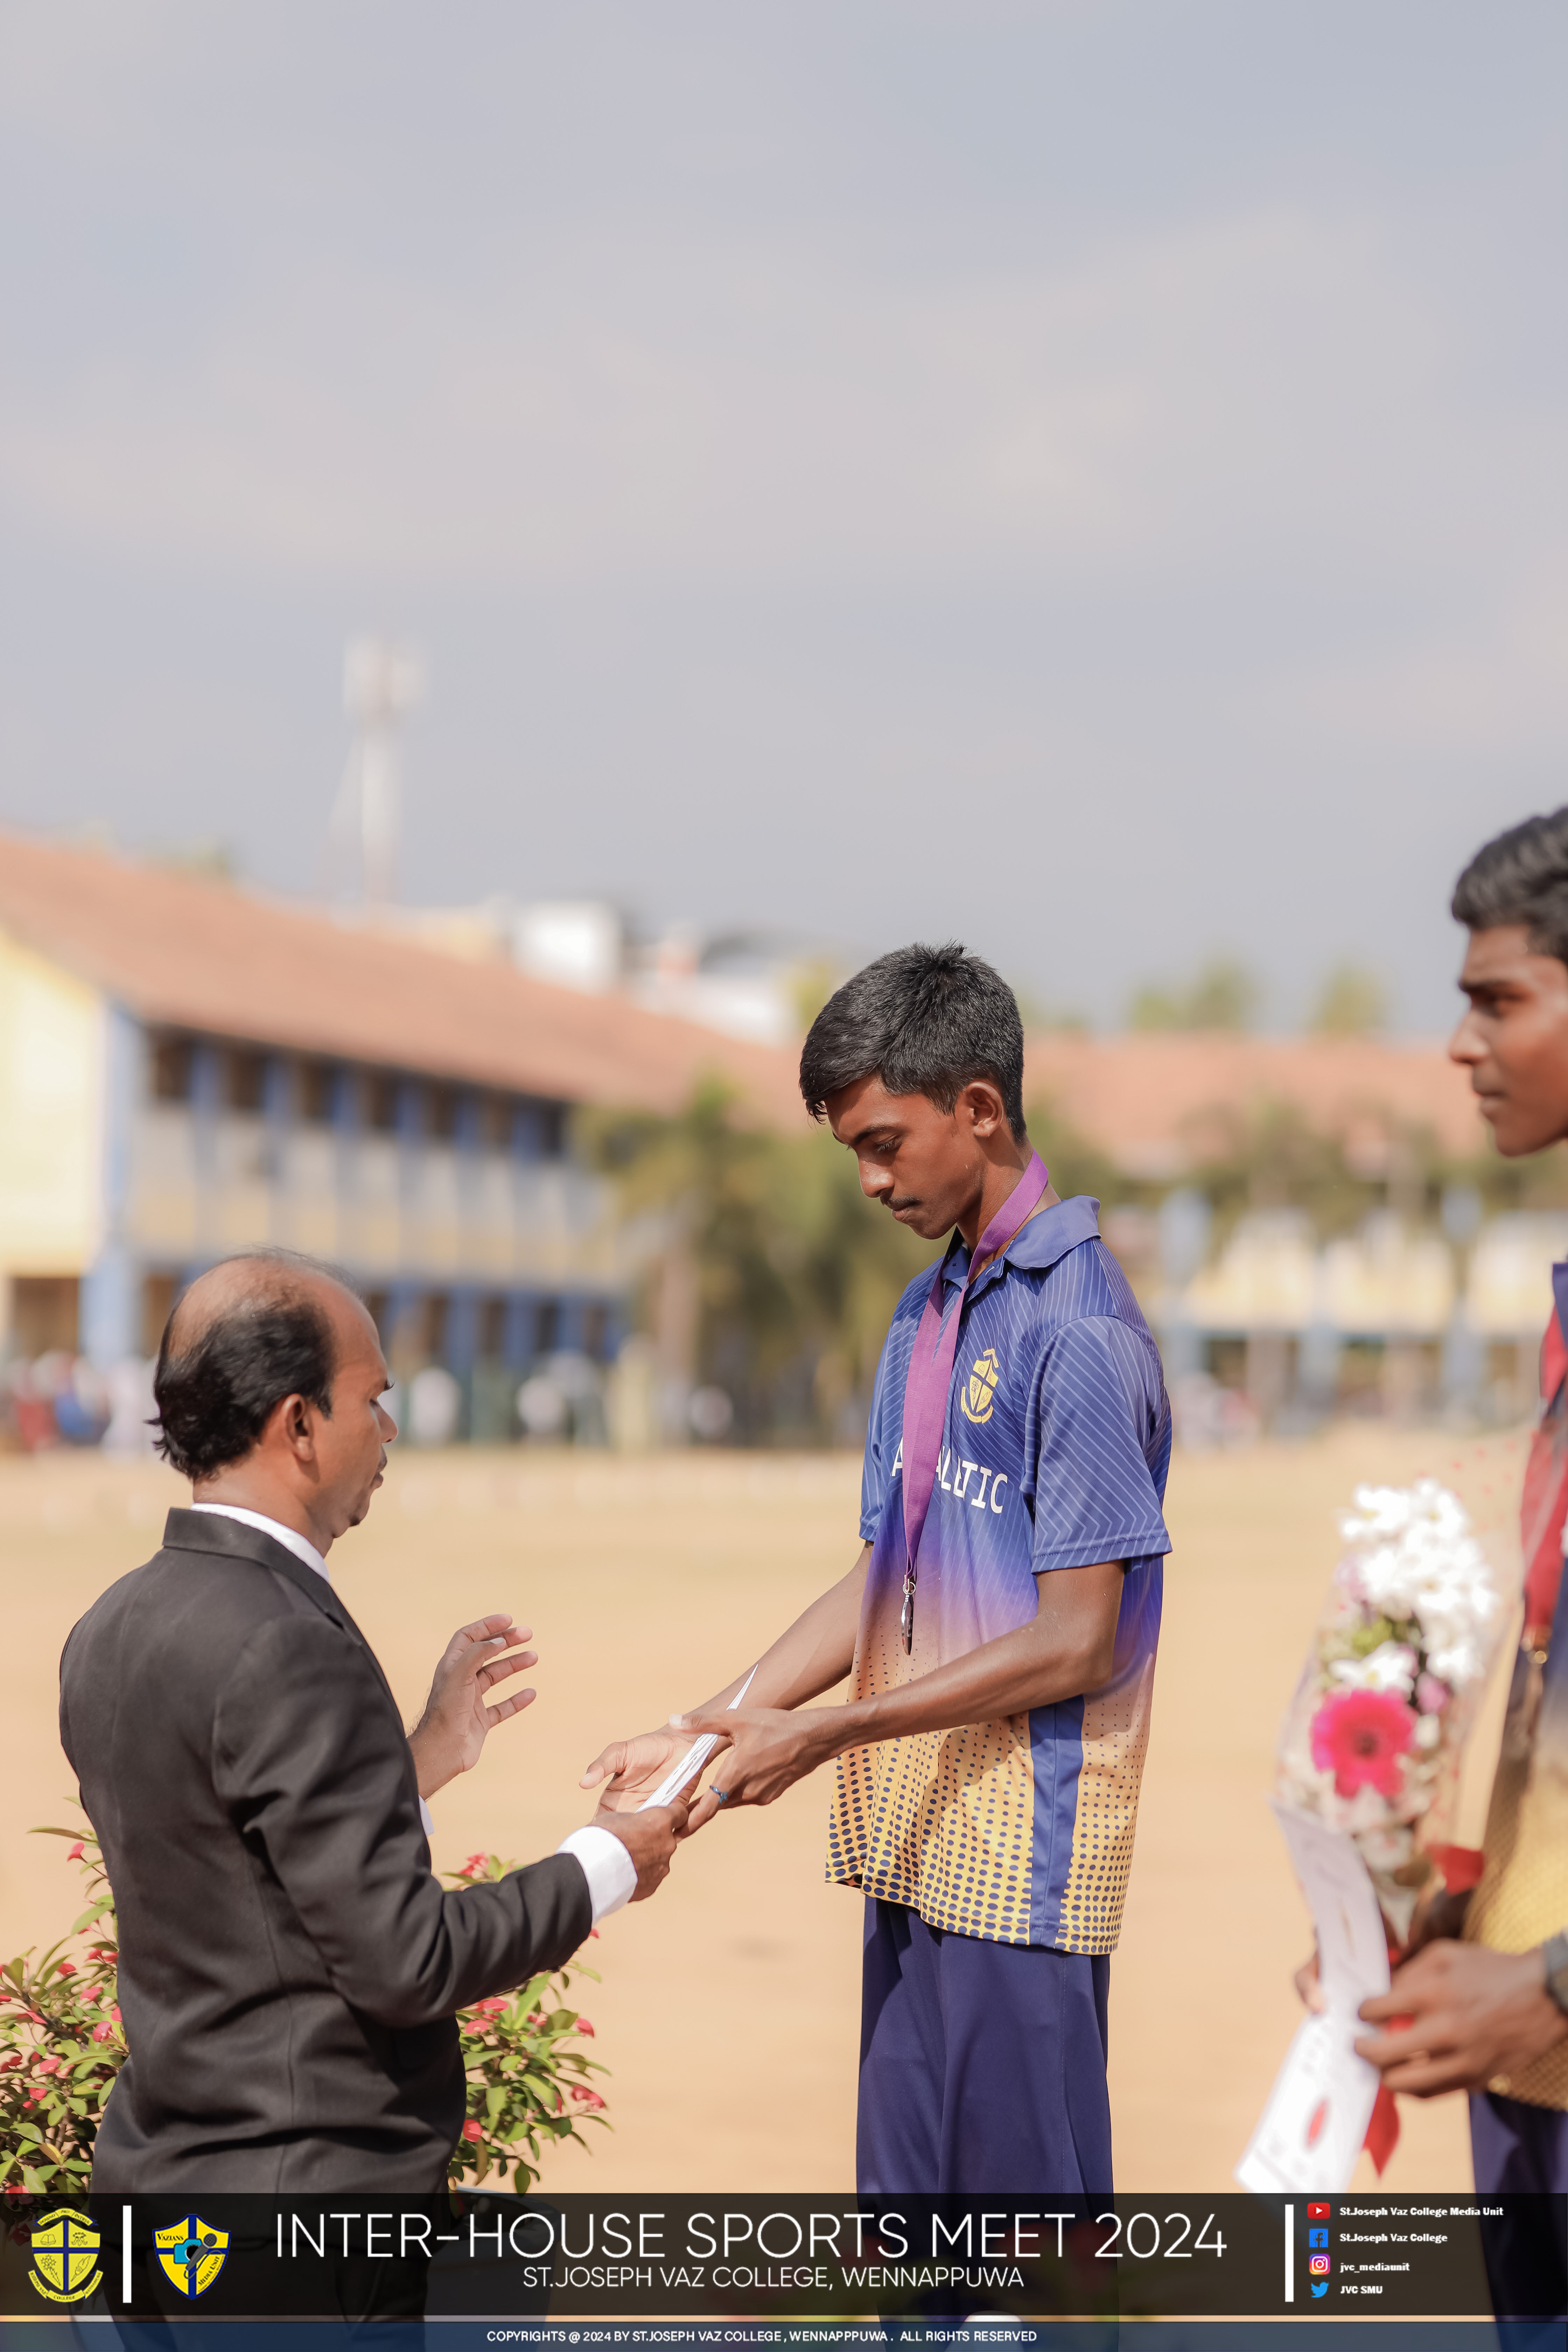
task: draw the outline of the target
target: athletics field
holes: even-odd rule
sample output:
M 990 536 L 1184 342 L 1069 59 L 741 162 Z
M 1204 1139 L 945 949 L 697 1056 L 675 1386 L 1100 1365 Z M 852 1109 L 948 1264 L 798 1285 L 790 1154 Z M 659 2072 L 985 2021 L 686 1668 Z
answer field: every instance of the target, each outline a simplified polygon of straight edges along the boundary
M 1524 1452 L 1519 1433 L 1469 1441 L 1364 1423 L 1303 1444 L 1175 1456 L 1168 1501 L 1173 1539 L 1153 1723 L 1123 1939 L 1111 1970 L 1111 2085 L 1120 2190 L 1225 2189 L 1298 2014 L 1289 1978 L 1305 1946 L 1304 1915 L 1266 1804 L 1272 1743 L 1336 1555 L 1332 1518 L 1360 1478 L 1399 1484 L 1427 1471 L 1459 1487 L 1510 1589 L 1519 1574 L 1510 1528 Z M 700 1700 L 738 1671 L 858 1550 L 858 1462 L 848 1457 L 712 1453 L 650 1457 L 468 1450 L 395 1455 L 369 1521 L 335 1549 L 334 1580 L 378 1651 L 410 1722 L 452 1628 L 489 1608 L 510 1608 L 534 1630 L 539 1701 L 493 1736 L 479 1769 L 435 1800 L 438 1868 L 481 1849 L 532 1860 L 586 1815 L 575 1777 L 603 1740 Z M 615 2128 L 547 2159 L 546 2183 L 595 2190 L 843 2190 L 852 2186 L 860 1899 L 822 1882 L 826 1779 L 818 1775 L 773 1808 L 719 1820 L 689 1844 L 658 1897 L 615 1916 L 588 1949 L 604 1984 L 580 1986 Z M 0 1837 L 0 1958 L 59 1934 L 78 1910 L 77 1878 L 58 1840 L 28 1838 L 28 1824 L 73 1819 L 55 1723 L 56 1664 L 66 1631 L 100 1589 L 155 1549 L 163 1511 L 187 1493 L 163 1468 L 66 1453 L 0 1462 L 9 1636 L 0 1665 L 0 1756 L 6 1802 Z M 1404 2135 L 1386 2179 L 1408 2190 L 1469 2187 L 1463 2102 L 1402 2106 Z M 1476 1837 L 1490 1721 L 1477 1735 L 1463 1831 Z

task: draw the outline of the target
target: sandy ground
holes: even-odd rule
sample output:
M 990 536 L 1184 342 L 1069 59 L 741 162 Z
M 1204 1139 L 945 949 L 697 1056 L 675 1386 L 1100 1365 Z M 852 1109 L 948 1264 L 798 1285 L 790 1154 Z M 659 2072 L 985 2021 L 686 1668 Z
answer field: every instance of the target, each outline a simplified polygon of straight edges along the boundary
M 1400 1482 L 1427 1470 L 1461 1488 L 1502 1572 L 1518 1578 L 1509 1531 L 1523 1457 L 1518 1435 L 1476 1444 L 1363 1425 L 1305 1444 L 1176 1458 L 1168 1507 L 1175 1540 L 1125 1937 L 1112 1970 L 1111 2047 L 1118 2187 L 1130 2190 L 1225 2189 L 1296 2021 L 1289 1975 L 1304 1947 L 1304 1914 L 1266 1804 L 1272 1745 L 1335 1555 L 1332 1517 L 1361 1478 Z M 483 1848 L 524 1860 L 551 1848 L 587 1811 L 575 1777 L 598 1746 L 718 1688 L 857 1552 L 858 1464 L 845 1457 L 710 1455 L 652 1459 L 464 1453 L 398 1460 L 369 1522 L 337 1550 L 333 1570 L 412 1721 L 449 1631 L 487 1608 L 510 1607 L 536 1632 L 538 1703 L 494 1735 L 479 1769 L 436 1800 L 437 1866 Z M 605 1980 L 581 1992 L 596 2029 L 615 2130 L 552 2155 L 545 2179 L 559 2189 L 840 2191 L 851 2189 L 860 1903 L 822 1880 L 826 1787 L 816 1779 L 772 1809 L 718 1822 L 689 1845 L 660 1897 L 616 1916 L 590 1949 Z M 68 1821 L 71 1781 L 55 1734 L 55 1666 L 65 1633 L 100 1589 L 153 1551 L 164 1507 L 185 1495 L 163 1468 L 63 1454 L 0 1463 L 8 1638 L 0 1663 L 0 1958 L 59 1933 L 76 1911 L 76 1878 L 58 1841 L 28 1837 L 30 1823 Z M 1387 2183 L 1406 2189 L 1468 2189 L 1470 2180 L 1463 2104 L 1404 2102 L 1404 2133 Z

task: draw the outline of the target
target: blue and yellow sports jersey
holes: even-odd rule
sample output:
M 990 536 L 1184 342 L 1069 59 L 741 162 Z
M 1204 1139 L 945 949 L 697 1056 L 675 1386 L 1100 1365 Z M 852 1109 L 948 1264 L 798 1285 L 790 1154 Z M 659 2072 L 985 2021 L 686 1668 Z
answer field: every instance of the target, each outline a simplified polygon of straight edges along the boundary
M 841 1757 L 830 1832 L 828 1879 L 917 1909 L 931 1927 L 989 1939 L 1099 1955 L 1115 1948 L 1130 1865 L 1161 1615 L 1163 1555 L 1171 1549 L 1161 1509 L 1171 1445 L 1171 1418 L 1156 1346 L 1122 1272 L 1098 1235 L 1098 1202 L 1075 1197 L 1029 1219 L 963 1304 L 938 1475 L 921 1542 L 912 1653 L 906 1655 L 899 1630 L 905 1562 L 900 1450 L 904 1392 L 914 1339 L 931 1278 L 929 1269 L 910 1285 L 896 1309 L 879 1367 L 864 1465 L 862 1535 L 873 1543 L 852 1675 L 856 1697 L 899 1686 L 1034 1619 L 1040 1572 L 1113 1559 L 1126 1561 L 1112 1675 L 1099 1691 L 993 1722 L 896 1738 Z M 955 1240 L 943 1268 L 945 1312 L 952 1313 L 968 1272 L 968 1255 Z

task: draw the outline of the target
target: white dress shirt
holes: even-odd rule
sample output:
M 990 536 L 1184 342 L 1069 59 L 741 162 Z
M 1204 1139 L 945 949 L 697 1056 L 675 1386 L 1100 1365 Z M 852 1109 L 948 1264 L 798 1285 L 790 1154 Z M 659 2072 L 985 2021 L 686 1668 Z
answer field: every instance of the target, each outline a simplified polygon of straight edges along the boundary
M 637 1873 L 626 1845 L 610 1832 L 587 1824 L 569 1833 L 555 1851 L 572 1854 L 579 1862 L 588 1884 L 594 1925 L 626 1905 L 635 1891 Z M 229 1517 L 261 1531 L 282 1545 L 331 1585 L 331 1573 L 324 1557 L 306 1538 L 276 1519 L 240 1507 L 213 1503 L 195 1503 L 193 1509 Z M 434 1820 L 423 1796 L 418 1799 L 421 1821 L 427 1838 L 434 1834 Z

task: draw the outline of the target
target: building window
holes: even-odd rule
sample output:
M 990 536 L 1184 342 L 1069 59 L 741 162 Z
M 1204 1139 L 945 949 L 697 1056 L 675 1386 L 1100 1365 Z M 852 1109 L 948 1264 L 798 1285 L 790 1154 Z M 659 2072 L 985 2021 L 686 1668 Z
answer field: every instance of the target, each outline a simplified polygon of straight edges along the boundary
M 159 1034 L 152 1040 L 150 1068 L 151 1093 L 154 1100 L 167 1102 L 189 1102 L 191 1096 L 193 1059 L 193 1047 L 191 1039 Z
M 538 1114 L 541 1157 L 548 1160 L 559 1160 L 564 1155 L 566 1141 L 567 1105 L 557 1103 L 546 1103 L 540 1106 Z
M 582 1323 L 584 1353 L 595 1362 L 603 1363 L 607 1357 L 608 1326 L 608 1309 L 604 1302 L 595 1301 L 586 1305 L 584 1310 Z
M 172 1274 L 153 1274 L 144 1278 L 142 1290 L 142 1354 L 148 1359 L 158 1356 L 163 1336 L 182 1286 L 178 1276 Z
M 548 1356 L 559 1348 L 562 1317 L 561 1303 L 554 1299 L 541 1299 L 536 1303 L 534 1327 L 534 1349 L 537 1356 Z
M 310 1062 L 300 1065 L 299 1075 L 299 1115 L 304 1122 L 318 1124 L 330 1123 L 333 1114 L 336 1072 L 331 1065 L 320 1062 Z
M 457 1088 L 445 1085 L 436 1085 L 429 1087 L 426 1094 L 426 1130 L 430 1137 L 440 1139 L 451 1139 L 457 1134 L 458 1097 Z
M 363 1303 L 375 1326 L 384 1352 L 388 1339 L 389 1294 L 384 1290 L 373 1290 L 364 1294 Z
M 235 1050 L 227 1055 L 226 1097 L 229 1108 L 237 1111 L 251 1113 L 258 1112 L 264 1108 L 268 1058 L 258 1051 Z
M 511 1099 L 504 1096 L 487 1094 L 479 1098 L 478 1122 L 478 1139 L 481 1150 L 506 1151 L 510 1148 L 515 1108 Z
M 478 1354 L 484 1360 L 499 1360 L 503 1356 L 505 1333 L 506 1302 L 503 1297 L 489 1297 L 481 1302 L 479 1320 Z
M 384 1071 L 374 1071 L 369 1074 L 365 1087 L 365 1123 L 370 1129 L 383 1133 L 395 1133 L 398 1123 L 399 1081 L 394 1074 Z
M 78 1348 L 79 1286 L 78 1276 L 16 1276 L 12 1282 L 11 1339 L 16 1352 L 28 1360 L 58 1349 L 73 1355 Z

